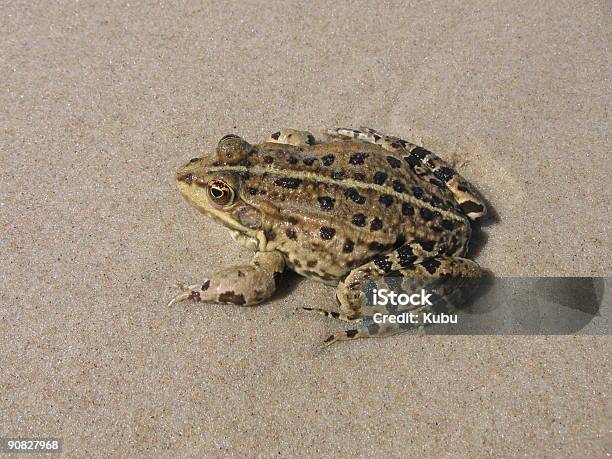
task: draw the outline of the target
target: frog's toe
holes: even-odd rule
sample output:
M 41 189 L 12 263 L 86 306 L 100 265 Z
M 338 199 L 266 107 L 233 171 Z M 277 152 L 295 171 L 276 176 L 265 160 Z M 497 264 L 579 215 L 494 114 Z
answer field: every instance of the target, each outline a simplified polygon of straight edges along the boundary
M 364 132 L 364 131 L 346 128 L 332 128 L 325 131 L 328 136 L 333 137 L 350 140 L 353 139 L 368 141 L 370 140 L 371 136 L 368 132 Z
M 191 296 L 192 292 L 187 292 L 187 291 L 179 294 L 174 297 L 168 302 L 167 307 L 169 307 L 175 304 L 176 303 L 184 301 L 192 298 Z
M 185 287 L 181 284 L 176 285 L 183 290 L 183 291 L 170 300 L 167 306 L 169 307 L 176 303 L 188 300 L 202 301 L 203 299 L 202 294 L 209 288 L 210 284 L 210 280 L 206 280 L 201 284 L 196 284 Z
M 367 140 L 372 143 L 379 143 L 383 139 L 396 139 L 372 128 L 364 126 L 360 126 L 359 131 L 365 136 L 367 136 Z
M 327 347 L 339 341 L 344 341 L 368 337 L 369 335 L 366 327 L 360 327 L 359 329 L 355 329 L 337 332 L 331 335 L 323 341 L 322 346 Z
M 379 338 L 391 336 L 404 333 L 416 327 L 412 324 L 400 324 L 384 323 L 380 324 L 370 320 L 367 320 L 368 324 L 360 323 L 357 329 L 341 331 L 329 336 L 323 343 L 324 346 L 328 346 L 336 342 L 365 338 Z

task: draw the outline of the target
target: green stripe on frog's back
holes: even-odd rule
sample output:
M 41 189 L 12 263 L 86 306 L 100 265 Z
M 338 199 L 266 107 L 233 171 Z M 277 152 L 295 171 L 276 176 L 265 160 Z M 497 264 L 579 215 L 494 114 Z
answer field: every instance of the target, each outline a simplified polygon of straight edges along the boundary
M 430 204 L 437 209 L 452 211 L 463 216 L 452 195 L 446 187 L 425 181 L 414 172 L 412 168 L 402 160 L 402 156 L 384 150 L 376 145 L 369 144 L 337 142 L 307 146 L 300 148 L 276 144 L 264 144 L 252 150 L 249 154 L 250 165 L 269 167 L 277 170 L 316 174 L 319 181 L 324 181 L 321 176 L 339 183 L 341 188 L 367 188 L 369 184 L 377 192 L 385 195 L 384 200 L 390 201 L 388 197 L 401 193 L 403 201 L 409 201 L 405 195 L 414 197 L 413 206 L 421 207 L 425 204 Z

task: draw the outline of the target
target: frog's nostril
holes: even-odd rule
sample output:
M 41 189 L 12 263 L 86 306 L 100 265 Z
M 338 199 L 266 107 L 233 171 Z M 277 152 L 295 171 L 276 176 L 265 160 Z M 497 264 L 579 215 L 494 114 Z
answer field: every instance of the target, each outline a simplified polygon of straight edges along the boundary
M 187 183 L 191 183 L 195 181 L 196 181 L 197 177 L 192 173 L 178 173 L 176 178 L 178 179 L 176 180 L 182 181 Z

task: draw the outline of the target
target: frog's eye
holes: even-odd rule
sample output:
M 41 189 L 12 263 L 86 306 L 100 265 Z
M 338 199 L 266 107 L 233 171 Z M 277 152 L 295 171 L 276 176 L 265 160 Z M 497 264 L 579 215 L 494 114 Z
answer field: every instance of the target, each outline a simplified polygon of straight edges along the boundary
M 215 179 L 208 182 L 208 193 L 209 197 L 214 204 L 220 206 L 227 206 L 233 203 L 234 199 L 234 191 L 228 184 L 223 181 L 218 179 Z

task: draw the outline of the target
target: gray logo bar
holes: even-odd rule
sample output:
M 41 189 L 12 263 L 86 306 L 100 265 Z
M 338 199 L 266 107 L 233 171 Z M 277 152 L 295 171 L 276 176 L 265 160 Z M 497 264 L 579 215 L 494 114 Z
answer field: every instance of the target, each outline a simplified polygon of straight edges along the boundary
M 366 325 L 373 323 L 400 324 L 403 331 L 419 330 L 428 334 L 471 335 L 603 335 L 610 334 L 612 311 L 609 289 L 610 278 L 573 277 L 517 278 L 425 278 L 421 279 L 387 276 L 366 281 L 362 290 L 366 303 L 363 308 Z

